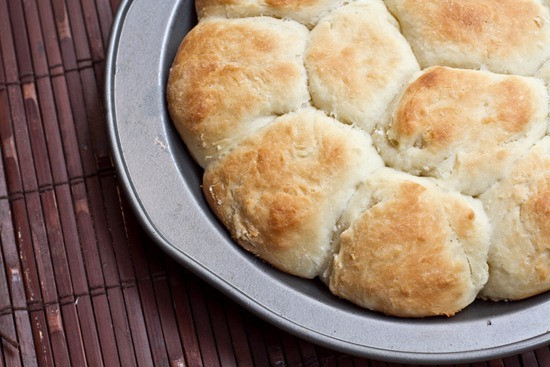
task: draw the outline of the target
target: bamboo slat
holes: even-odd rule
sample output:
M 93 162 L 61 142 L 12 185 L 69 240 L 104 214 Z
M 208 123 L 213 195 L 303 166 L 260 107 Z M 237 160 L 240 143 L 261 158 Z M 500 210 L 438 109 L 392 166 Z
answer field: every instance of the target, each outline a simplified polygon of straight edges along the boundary
M 182 268 L 164 254 L 143 232 L 121 192 L 109 153 L 103 103 L 104 61 L 111 23 L 121 0 L 0 0 L 0 366 L 283 366 L 398 367 L 403 365 L 366 360 L 335 352 L 289 335 L 252 315 Z M 547 346 L 515 356 L 464 366 L 473 367 L 550 367 L 550 348 Z

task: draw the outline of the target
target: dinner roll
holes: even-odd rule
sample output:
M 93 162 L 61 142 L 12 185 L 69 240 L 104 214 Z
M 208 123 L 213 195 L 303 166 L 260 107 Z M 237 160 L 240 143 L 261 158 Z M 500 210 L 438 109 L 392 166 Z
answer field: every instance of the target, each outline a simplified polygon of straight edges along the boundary
M 516 162 L 511 173 L 481 196 L 490 220 L 495 229 L 489 254 L 490 278 L 482 292 L 482 296 L 495 300 L 514 300 L 526 298 L 550 289 L 550 137 L 545 137 Z
M 452 188 L 470 195 L 479 195 L 498 179 L 504 175 L 514 161 L 544 135 L 547 129 L 548 97 L 546 89 L 539 78 L 501 75 L 483 71 L 463 70 L 444 67 L 432 67 L 422 72 L 397 100 L 385 122 L 378 126 L 373 136 L 374 143 L 388 165 L 413 174 L 439 178 Z
M 490 227 L 480 202 L 471 198 L 439 188 L 432 179 L 415 177 L 383 167 L 368 177 L 351 200 L 339 223 L 342 233 L 336 239 L 339 250 L 335 256 L 329 278 L 330 289 L 335 294 L 367 308 L 391 315 L 406 317 L 420 317 L 436 315 L 451 316 L 474 301 L 478 292 L 487 280 L 488 273 L 486 261 L 490 236 Z
M 196 0 L 195 3 L 199 19 L 207 17 L 216 17 L 241 18 L 266 15 L 275 17 L 292 19 L 312 28 L 322 16 L 331 10 L 355 0 Z
M 207 168 L 203 182 L 203 190 L 210 205 L 223 224 L 229 229 L 233 238 L 246 249 L 282 270 L 306 278 L 313 278 L 321 272 L 329 256 L 331 235 L 336 222 L 352 195 L 357 184 L 371 172 L 384 164 L 372 146 L 370 137 L 361 130 L 344 125 L 311 108 L 307 108 L 278 118 L 271 124 L 252 134 L 224 157 Z
M 537 0 L 384 0 L 387 6 L 400 22 L 402 31 L 411 44 L 422 68 L 437 65 L 476 69 L 485 69 L 495 72 L 532 76 L 543 62 L 550 58 L 550 11 Z
M 201 166 L 205 167 L 241 139 L 272 120 L 275 116 L 295 110 L 308 103 L 310 98 L 307 86 L 307 78 L 303 60 L 308 30 L 298 23 L 270 18 L 214 19 L 201 22 L 186 36 L 179 49 L 170 73 L 167 88 L 168 107 L 173 121 L 191 153 Z
M 415 72 L 419 71 L 419 66 L 407 42 L 399 31 L 395 20 L 388 12 L 381 0 L 357 1 L 333 11 L 322 19 L 312 31 L 306 54 L 305 63 L 309 78 L 309 83 L 313 104 L 346 123 L 357 125 L 370 133 L 384 113 L 391 101 Z

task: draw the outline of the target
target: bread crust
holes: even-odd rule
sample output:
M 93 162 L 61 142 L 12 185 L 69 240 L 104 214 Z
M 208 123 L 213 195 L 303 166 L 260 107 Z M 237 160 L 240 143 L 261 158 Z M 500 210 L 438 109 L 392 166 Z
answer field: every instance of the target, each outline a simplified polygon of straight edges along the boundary
M 537 72 L 536 76 L 542 79 L 546 85 L 549 94 L 550 96 L 550 60 L 546 61 Z M 550 114 L 547 120 L 548 124 L 547 133 L 550 137 Z M 549 99 L 549 107 L 550 105 L 550 97 Z
M 195 0 L 196 8 L 200 19 L 212 17 L 235 18 L 239 18 L 259 16 L 270 16 L 278 18 L 286 18 L 294 20 L 311 28 L 316 24 L 321 17 L 330 11 L 354 0 Z
M 335 257 L 329 282 L 331 291 L 364 307 L 397 316 L 408 317 L 421 317 L 439 315 L 451 316 L 472 302 L 487 279 L 487 266 L 486 262 L 490 233 L 490 226 L 480 203 L 456 193 L 444 190 L 428 179 L 414 177 L 384 167 L 370 175 L 354 196 L 339 225 L 344 230 L 337 240 L 340 249 Z
M 332 229 L 359 182 L 371 172 L 384 164 L 372 146 L 370 137 L 362 131 L 341 124 L 317 110 L 307 108 L 279 118 L 269 125 L 248 138 L 221 160 L 207 169 L 204 176 L 203 189 L 210 206 L 230 231 L 232 236 L 246 249 L 282 270 L 303 277 L 312 278 L 322 273 L 330 252 L 330 244 Z
M 492 300 L 516 300 L 526 298 L 550 289 L 550 137 L 545 137 L 516 162 L 510 174 L 481 196 L 489 217 L 495 229 L 489 256 L 490 278 L 481 295 Z
M 542 138 L 547 130 L 548 94 L 542 82 L 536 78 L 502 75 L 488 72 L 449 68 L 437 66 L 422 71 L 396 101 L 387 118 L 377 129 L 373 136 L 374 141 L 383 158 L 389 166 L 414 174 L 438 178 L 454 189 L 469 195 L 479 195 L 497 180 L 504 176 L 513 162 L 528 150 L 534 143 Z
M 308 33 L 306 28 L 297 23 L 269 18 L 248 18 L 244 19 L 217 19 L 201 22 L 185 38 L 180 46 L 169 75 L 167 87 L 167 103 L 173 121 L 191 153 L 203 168 L 245 137 L 277 116 L 297 109 L 308 102 L 310 97 L 307 88 L 307 76 L 302 62 Z
M 532 76 L 544 61 L 550 58 L 550 12 L 538 0 L 463 0 L 459 1 L 449 0 L 385 0 L 385 4 L 399 21 L 403 33 L 410 43 L 422 68 L 438 65 L 471 69 L 485 69 L 493 72 Z
M 396 21 L 389 13 L 381 0 L 361 1 L 336 9 L 322 19 L 312 31 L 306 52 L 305 63 L 308 73 L 310 90 L 313 104 L 331 115 L 348 124 L 355 124 L 370 133 L 383 116 L 390 103 L 412 76 L 420 70 L 408 43 L 399 31 Z

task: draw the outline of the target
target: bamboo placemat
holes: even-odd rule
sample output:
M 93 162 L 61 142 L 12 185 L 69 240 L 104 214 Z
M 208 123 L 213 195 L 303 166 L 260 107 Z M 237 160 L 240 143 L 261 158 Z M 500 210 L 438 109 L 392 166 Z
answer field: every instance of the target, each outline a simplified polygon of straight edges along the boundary
M 110 26 L 120 0 L 0 0 L 0 132 L 1 144 L 0 175 L 0 366 L 202 366 L 398 366 L 344 355 L 293 337 L 256 318 L 180 267 L 162 253 L 142 232 L 121 192 L 109 154 L 102 98 L 104 59 Z M 472 366 L 550 367 L 550 349 L 545 347 L 513 357 L 476 364 Z

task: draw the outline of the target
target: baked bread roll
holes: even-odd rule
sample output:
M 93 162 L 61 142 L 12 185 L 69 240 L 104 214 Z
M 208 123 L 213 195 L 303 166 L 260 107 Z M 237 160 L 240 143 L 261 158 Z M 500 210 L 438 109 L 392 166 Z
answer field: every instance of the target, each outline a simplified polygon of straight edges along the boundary
M 482 292 L 482 296 L 494 300 L 517 300 L 550 290 L 550 137 L 545 137 L 516 162 L 511 173 L 481 196 L 489 218 L 494 228 L 494 233 L 489 255 L 490 277 Z
M 399 21 L 404 35 L 410 43 L 422 68 L 438 65 L 472 69 L 484 69 L 495 72 L 532 76 L 544 61 L 550 58 L 550 16 L 548 8 L 544 7 L 539 0 L 385 0 L 386 5 Z
M 506 173 L 512 163 L 544 135 L 547 129 L 548 95 L 543 83 L 538 78 L 502 75 L 481 71 L 466 70 L 443 67 L 432 67 L 422 72 L 398 99 L 387 120 L 379 126 L 373 136 L 374 142 L 385 161 L 390 166 L 413 174 L 439 178 L 452 188 L 469 195 L 479 195 Z
M 342 234 L 335 239 L 340 251 L 335 255 L 329 280 L 329 285 L 332 292 L 364 307 L 397 316 L 418 317 L 437 315 L 451 316 L 474 301 L 478 292 L 486 282 L 488 274 L 486 261 L 490 235 L 490 229 L 487 218 L 479 201 L 438 187 L 434 181 L 383 168 L 370 175 L 354 195 L 339 224 Z
M 249 137 L 222 159 L 208 167 L 204 176 L 203 189 L 210 206 L 238 242 L 246 249 L 280 269 L 292 274 L 307 278 L 313 278 L 321 273 L 330 254 L 331 234 L 338 218 L 344 209 L 359 182 L 370 173 L 384 164 L 372 146 L 370 137 L 361 130 L 344 125 L 328 117 L 318 110 L 307 108 L 278 118 L 272 123 Z
M 548 89 L 550 82 L 550 13 L 547 0 L 212 0 L 195 0 L 200 22 L 183 40 L 170 71 L 166 92 L 169 114 L 193 157 L 205 170 L 202 189 L 211 208 L 240 246 L 281 270 L 305 278 L 320 277 L 335 294 L 370 309 L 401 317 L 451 316 L 472 302 L 490 277 L 480 297 L 494 299 L 521 299 L 549 289 L 549 158 Z
M 335 10 L 321 20 L 312 31 L 306 54 L 305 63 L 309 78 L 310 91 L 314 105 L 348 124 L 356 124 L 370 133 L 383 115 L 391 101 L 415 72 L 419 71 L 419 67 L 409 45 L 399 31 L 397 23 L 380 0 L 374 1 L 359 1 Z
M 289 18 L 308 26 L 309 28 L 313 27 L 324 14 L 354 0 L 248 0 L 196 0 L 196 7 L 199 19 L 206 17 L 216 17 L 239 18 L 259 16 L 272 16 L 278 18 Z
M 203 168 L 244 137 L 271 121 L 278 115 L 293 111 L 308 103 L 310 98 L 307 86 L 307 77 L 303 62 L 303 55 L 308 35 L 307 29 L 298 23 L 265 17 L 227 20 L 223 19 L 204 20 L 186 36 L 179 49 L 170 72 L 167 88 L 167 101 L 172 120 L 193 156 Z

